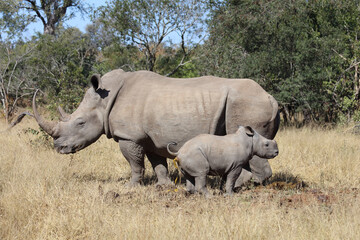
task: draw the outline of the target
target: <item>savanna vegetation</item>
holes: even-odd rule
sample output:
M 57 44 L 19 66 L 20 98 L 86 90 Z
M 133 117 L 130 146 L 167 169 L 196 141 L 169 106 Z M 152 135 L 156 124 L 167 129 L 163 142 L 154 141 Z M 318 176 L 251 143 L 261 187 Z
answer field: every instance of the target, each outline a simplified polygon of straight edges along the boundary
M 213 197 L 208 200 L 201 195 L 190 195 L 185 192 L 184 180 L 176 189 L 169 187 L 159 188 L 155 187 L 156 180 L 150 164 L 147 160 L 144 185 L 134 188 L 126 188 L 125 183 L 129 181 L 131 171 L 128 163 L 121 154 L 116 143 L 103 137 L 91 146 L 73 155 L 60 155 L 54 151 L 46 135 L 38 131 L 37 123 L 28 117 L 10 131 L 0 135 L 0 207 L 0 239 L 7 239 L 271 239 L 358 239 L 360 232 L 360 191 L 358 187 L 360 183 L 359 154 L 360 138 L 345 127 L 328 130 L 306 127 L 281 129 L 276 137 L 280 150 L 279 156 L 270 161 L 274 174 L 267 186 L 251 186 L 242 189 L 232 197 L 225 197 L 219 190 L 220 178 L 208 178 L 208 188 Z M 177 171 L 169 159 L 170 173 L 173 180 L 177 177 Z M 4 129 L 7 125 L 1 120 L 0 129 Z
M 176 187 L 155 188 L 155 177 L 147 161 L 144 185 L 134 188 L 124 187 L 131 174 L 129 165 L 123 157 L 114 141 L 103 138 L 75 155 L 60 155 L 53 150 L 51 140 L 31 118 L 26 118 L 10 131 L 0 132 L 0 239 L 269 239 L 357 239 L 360 234 L 359 186 L 360 182 L 359 158 L 360 142 L 358 126 L 353 127 L 360 119 L 360 86 L 359 71 L 360 47 L 358 37 L 360 30 L 360 2 L 356 0 L 307 0 L 291 1 L 269 0 L 215 0 L 211 1 L 193 0 L 174 1 L 162 0 L 108 0 L 100 8 L 94 8 L 82 0 L 9 0 L 0 2 L 0 131 L 5 130 L 18 113 L 30 108 L 30 100 L 35 90 L 40 89 L 44 96 L 39 104 L 52 116 L 58 104 L 70 113 L 77 107 L 88 85 L 89 77 L 95 73 L 103 74 L 119 67 L 126 71 L 149 70 L 164 75 L 179 78 L 213 75 L 222 77 L 254 79 L 278 100 L 281 112 L 282 126 L 276 138 L 280 151 L 279 156 L 270 161 L 274 174 L 265 186 L 246 186 L 232 197 L 224 197 L 219 190 L 219 178 L 208 178 L 208 187 L 213 196 L 209 201 L 198 195 L 188 195 L 184 190 L 184 181 Z M 90 16 L 92 20 L 84 33 L 75 27 L 67 27 L 66 22 L 71 18 L 80 14 Z M 26 37 L 23 32 L 34 20 L 43 24 L 43 31 Z M 170 172 L 173 180 L 179 175 L 169 159 Z

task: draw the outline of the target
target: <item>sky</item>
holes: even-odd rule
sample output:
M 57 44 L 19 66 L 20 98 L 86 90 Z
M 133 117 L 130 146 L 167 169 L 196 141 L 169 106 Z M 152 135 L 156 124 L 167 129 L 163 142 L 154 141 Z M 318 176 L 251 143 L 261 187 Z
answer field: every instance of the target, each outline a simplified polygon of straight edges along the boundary
M 85 32 L 87 24 L 91 24 L 91 20 L 89 16 L 84 14 L 82 17 L 80 13 L 79 13 L 75 15 L 75 17 L 65 22 L 64 25 L 66 27 L 77 27 L 80 31 Z M 25 38 L 30 38 L 37 32 L 43 33 L 43 25 L 39 19 L 37 17 L 37 21 L 34 23 L 30 24 L 24 34 Z M 82 0 L 87 4 L 88 4 L 94 8 L 95 9 L 101 6 L 104 6 L 109 1 L 105 0 Z M 169 40 L 169 39 L 175 44 L 180 43 L 181 39 L 179 35 L 174 32 L 169 34 L 170 35 L 165 38 L 165 40 Z M 40 0 L 37 0 L 38 4 Z
M 79 13 L 75 15 L 75 17 L 65 22 L 64 25 L 67 27 L 76 27 L 82 31 L 83 32 L 85 32 L 86 26 L 91 23 L 90 17 L 85 15 L 83 16 Z M 28 26 L 28 30 L 24 33 L 26 37 L 30 37 L 33 35 L 37 32 L 43 32 L 43 25 L 39 19 L 34 23 L 33 23 Z M 105 5 L 107 1 L 105 0 L 84 0 L 85 3 L 90 5 L 96 9 L 100 6 Z

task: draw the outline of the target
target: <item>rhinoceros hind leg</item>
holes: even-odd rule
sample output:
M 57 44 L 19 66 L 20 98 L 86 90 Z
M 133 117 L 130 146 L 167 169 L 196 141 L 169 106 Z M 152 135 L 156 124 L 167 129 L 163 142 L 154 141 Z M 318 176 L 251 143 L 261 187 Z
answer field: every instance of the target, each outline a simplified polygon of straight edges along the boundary
M 196 191 L 202 194 L 207 198 L 211 197 L 210 196 L 210 195 L 206 187 L 206 174 L 204 175 L 196 176 L 195 179 L 195 187 Z
M 192 182 L 190 179 L 186 179 L 186 189 L 189 193 L 194 194 L 195 192 L 195 187 L 194 182 L 195 184 L 195 180 L 193 177 Z
M 183 170 L 182 169 L 182 174 L 183 174 L 186 180 L 186 189 L 189 193 L 194 194 L 195 192 L 195 178 Z
M 131 141 L 127 140 L 119 140 L 119 143 L 120 149 L 122 153 L 125 158 L 129 163 L 130 164 L 132 173 L 130 182 L 128 184 L 130 187 L 139 185 L 143 178 L 145 169 L 144 164 L 144 160 L 145 152 L 143 147 Z
M 168 172 L 168 167 L 167 162 L 165 157 L 160 156 L 153 153 L 146 153 L 147 156 L 156 174 L 158 180 L 156 184 L 157 185 L 171 185 L 173 184 L 169 177 Z

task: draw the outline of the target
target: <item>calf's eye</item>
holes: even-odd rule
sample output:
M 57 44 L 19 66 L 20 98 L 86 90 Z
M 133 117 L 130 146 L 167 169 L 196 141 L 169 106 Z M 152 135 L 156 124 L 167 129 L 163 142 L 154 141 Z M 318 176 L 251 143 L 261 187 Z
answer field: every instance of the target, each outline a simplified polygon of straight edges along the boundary
M 81 127 L 85 125 L 85 121 L 82 121 L 78 123 L 76 124 Z

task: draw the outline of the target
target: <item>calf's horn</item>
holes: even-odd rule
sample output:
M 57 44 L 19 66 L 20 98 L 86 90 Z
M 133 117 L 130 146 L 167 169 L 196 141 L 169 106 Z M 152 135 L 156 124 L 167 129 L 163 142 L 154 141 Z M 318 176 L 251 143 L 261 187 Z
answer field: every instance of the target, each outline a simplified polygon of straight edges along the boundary
M 39 114 L 36 107 L 36 95 L 38 91 L 37 89 L 33 96 L 32 109 L 33 107 L 34 116 L 37 122 L 42 129 L 51 136 L 54 137 L 55 129 L 57 123 L 44 120 L 40 114 L 39 116 Z

